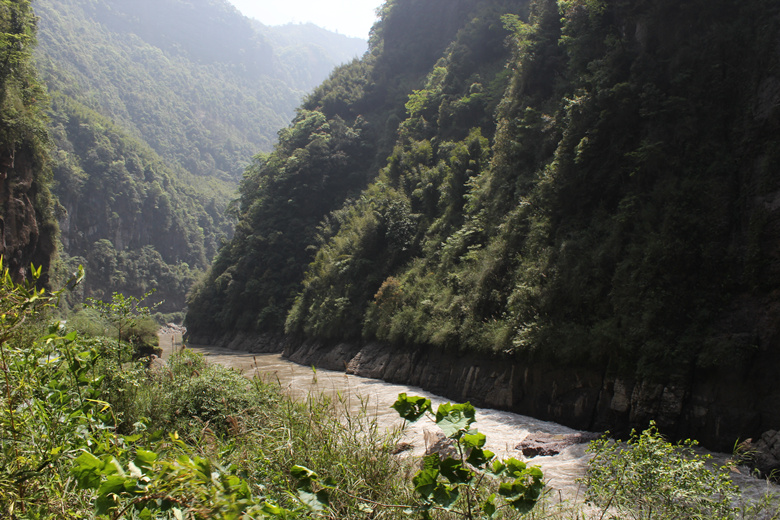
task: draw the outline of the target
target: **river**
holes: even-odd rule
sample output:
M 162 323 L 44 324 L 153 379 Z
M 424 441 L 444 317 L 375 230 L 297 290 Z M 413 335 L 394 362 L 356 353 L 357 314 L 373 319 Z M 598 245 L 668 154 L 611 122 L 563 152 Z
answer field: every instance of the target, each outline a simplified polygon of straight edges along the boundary
M 430 398 L 434 408 L 449 400 L 412 386 L 400 385 L 323 369 L 315 369 L 288 361 L 279 354 L 256 354 L 211 347 L 189 345 L 189 349 L 207 356 L 209 361 L 234 368 L 249 377 L 258 377 L 267 382 L 278 383 L 287 394 L 300 400 L 313 393 L 324 393 L 345 406 L 352 413 L 358 413 L 363 408 L 374 417 L 381 428 L 395 428 L 403 424 L 396 411 L 390 408 L 400 392 Z M 513 457 L 524 459 L 515 446 L 527 436 L 534 433 L 570 434 L 579 432 L 556 423 L 543 421 L 531 417 L 491 409 L 477 408 L 475 427 L 488 438 L 486 447 L 502 458 Z M 541 466 L 548 486 L 565 499 L 575 499 L 582 496 L 582 488 L 578 481 L 585 473 L 588 457 L 585 443 L 566 448 L 558 455 L 537 457 L 527 460 L 528 464 Z M 422 419 L 406 427 L 401 441 L 410 444 L 414 455 L 422 455 L 439 428 L 430 420 Z M 777 486 L 768 486 L 764 481 L 750 477 L 748 468 L 739 468 L 733 472 L 733 478 L 747 496 L 758 496 L 769 490 L 776 494 Z M 181 335 L 161 335 L 161 344 L 164 348 L 163 358 L 180 345 Z M 725 464 L 730 454 L 710 453 L 716 462 Z

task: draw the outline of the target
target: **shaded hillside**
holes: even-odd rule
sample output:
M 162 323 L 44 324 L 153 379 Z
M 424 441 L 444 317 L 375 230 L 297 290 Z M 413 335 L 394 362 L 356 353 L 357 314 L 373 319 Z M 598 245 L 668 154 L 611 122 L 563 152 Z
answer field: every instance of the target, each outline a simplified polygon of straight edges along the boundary
M 45 124 L 45 91 L 38 79 L 31 54 L 35 43 L 36 29 L 34 14 L 28 1 L 18 1 L 0 6 L 0 256 L 12 277 L 18 281 L 27 276 L 31 263 L 47 271 L 56 249 L 57 228 L 50 191 L 51 173 L 47 152 L 48 145 Z
M 283 136 L 274 153 L 244 180 L 240 232 L 212 268 L 211 276 L 192 302 L 192 330 L 213 337 L 238 328 L 278 332 L 280 325 L 257 317 L 286 314 L 286 333 L 323 343 L 381 341 L 384 345 L 495 356 L 525 366 L 592 371 L 570 402 L 557 408 L 554 380 L 539 384 L 553 390 L 538 406 L 542 415 L 562 420 L 576 409 L 586 427 L 595 420 L 638 426 L 652 416 L 688 436 L 692 432 L 725 443 L 777 426 L 775 368 L 779 359 L 777 254 L 780 141 L 780 6 L 770 0 L 708 1 L 535 0 L 527 17 L 496 1 L 473 2 L 446 9 L 447 16 L 467 21 L 446 50 L 427 43 L 437 2 L 388 1 L 371 43 L 373 58 L 338 72 L 304 103 L 296 126 Z M 365 100 L 380 93 L 391 129 L 377 139 L 394 139 L 393 149 L 371 148 L 372 167 L 355 155 L 338 155 L 341 160 L 377 179 L 314 225 L 316 213 L 279 237 L 297 244 L 295 256 L 265 245 L 263 231 L 276 225 L 266 214 L 273 206 L 314 197 L 324 185 L 306 177 L 278 185 L 279 172 L 308 172 L 312 145 L 329 134 L 322 113 L 363 114 Z M 284 271 L 285 284 L 273 300 L 264 298 L 272 277 Z M 500 69 L 500 49 L 508 30 L 513 54 L 506 70 Z M 259 263 L 251 251 L 282 253 L 277 264 Z M 753 396 L 749 408 L 734 402 L 736 396 Z M 254 296 L 257 305 L 233 305 Z M 728 381 L 728 390 L 718 390 L 717 380 Z
M 180 169 L 171 168 L 149 148 L 103 117 L 60 93 L 53 93 L 50 132 L 57 149 L 53 159 L 54 185 L 60 204 L 61 239 L 66 255 L 65 260 L 73 268 L 82 263 L 88 272 L 80 290 L 90 297 L 109 298 L 114 291 L 139 297 L 151 289 L 157 291 L 151 301 L 164 301 L 158 310 L 169 313 L 182 310 L 189 287 L 215 254 L 218 247 L 232 232 L 232 226 L 225 213 L 230 192 L 216 181 L 194 176 Z

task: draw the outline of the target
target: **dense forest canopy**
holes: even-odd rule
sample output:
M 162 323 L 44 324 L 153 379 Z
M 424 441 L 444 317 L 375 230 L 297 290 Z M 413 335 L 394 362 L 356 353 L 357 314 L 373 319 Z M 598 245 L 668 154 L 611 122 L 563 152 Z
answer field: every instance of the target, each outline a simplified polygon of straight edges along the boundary
M 187 322 L 195 334 L 212 338 L 238 331 L 280 332 L 328 342 L 377 340 L 396 345 L 423 345 L 595 366 L 644 378 L 672 378 L 692 370 L 742 363 L 776 349 L 774 300 L 777 288 L 775 195 L 778 189 L 780 102 L 780 5 L 769 0 L 727 1 L 535 0 L 529 3 L 392 0 L 383 5 L 366 57 L 338 69 L 306 99 L 270 154 L 258 157 L 243 176 L 237 233 L 219 254 L 207 278 L 193 293 Z
M 393 148 L 397 128 L 404 116 L 409 87 L 422 87 L 427 71 L 448 47 L 459 30 L 475 16 L 474 2 L 426 2 L 412 2 L 424 9 L 426 16 L 421 16 L 414 10 L 394 9 L 392 3 L 386 5 L 372 34 L 369 51 L 364 58 L 337 68 L 326 81 L 304 100 L 291 127 L 281 132 L 274 152 L 256 158 L 245 174 L 241 185 L 240 216 L 235 237 L 220 253 L 206 282 L 198 287 L 191 305 L 190 320 L 204 324 L 201 330 L 281 330 L 286 314 L 299 287 L 305 267 L 313 257 L 309 246 L 314 244 L 318 225 L 328 214 L 343 205 L 345 199 L 359 196 Z M 505 58 L 503 45 L 499 44 L 498 53 L 491 57 L 501 67 Z M 501 24 L 492 13 L 493 24 Z M 507 33 L 501 33 L 498 38 L 500 43 Z M 429 16 L 435 16 L 437 21 L 433 25 Z

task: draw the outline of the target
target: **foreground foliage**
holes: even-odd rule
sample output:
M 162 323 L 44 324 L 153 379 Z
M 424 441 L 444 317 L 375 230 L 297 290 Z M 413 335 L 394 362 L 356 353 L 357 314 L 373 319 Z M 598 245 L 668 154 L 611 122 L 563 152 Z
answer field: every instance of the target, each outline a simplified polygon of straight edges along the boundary
M 441 456 L 436 452 L 424 457 L 423 468 L 412 479 L 415 491 L 423 499 L 423 505 L 417 508 L 423 511 L 423 518 L 429 518 L 428 511 L 438 508 L 448 510 L 458 507 L 457 511 L 465 518 L 493 518 L 502 506 L 498 504 L 496 493 L 488 494 L 482 484 L 486 476 L 501 480 L 498 493 L 508 505 L 520 512 L 530 512 L 540 498 L 544 487 L 542 470 L 537 466 L 527 466 L 525 462 L 512 458 L 502 461 L 496 458 L 494 453 L 484 448 L 487 437 L 472 426 L 475 421 L 475 408 L 469 403 L 452 405 L 448 403 L 440 405 L 434 415 L 430 399 L 402 394 L 392 407 L 406 420 L 414 422 L 424 415 L 432 415 L 435 421 L 447 438 L 452 440 L 456 449 L 456 456 Z
M 43 327 L 62 292 L 49 293 L 34 286 L 41 269 L 32 269 L 33 281 L 16 284 L 0 263 L 0 511 L 4 518 L 219 519 L 300 518 L 360 519 L 365 518 L 590 518 L 579 504 L 555 504 L 543 495 L 542 471 L 514 458 L 499 462 L 485 446 L 486 437 L 473 428 L 476 410 L 469 404 L 442 404 L 434 413 L 429 400 L 401 394 L 393 407 L 409 422 L 428 415 L 452 443 L 452 454 L 428 454 L 416 468 L 415 461 L 394 455 L 399 432 L 382 432 L 366 412 L 340 413 L 341 402 L 314 395 L 301 403 L 282 396 L 278 387 L 249 379 L 234 370 L 206 363 L 203 357 L 186 350 L 171 356 L 166 364 L 148 367 L 116 358 L 116 338 L 82 339 L 63 322 Z M 713 468 L 690 451 L 690 445 L 671 446 L 652 429 L 622 445 L 605 441 L 595 442 L 587 480 L 589 500 L 614 518 L 778 518 L 778 511 L 768 502 L 743 504 L 723 468 Z
M 202 357 L 184 351 L 162 368 L 151 370 L 116 357 L 116 340 L 96 338 L 84 340 L 60 321 L 46 331 L 42 328 L 49 309 L 53 310 L 62 292 L 51 294 L 29 282 L 14 284 L 6 268 L 0 281 L 0 356 L 2 375 L 0 407 L 0 511 L 5 518 L 82 518 L 94 515 L 103 518 L 248 518 L 308 516 L 309 508 L 296 497 L 290 471 L 295 462 L 324 468 L 339 485 L 368 497 L 384 499 L 396 489 L 386 478 L 399 472 L 399 462 L 390 452 L 395 441 L 373 429 L 364 415 L 350 418 L 355 429 L 345 429 L 328 400 L 314 397 L 304 404 L 281 397 L 278 389 L 219 366 L 206 365 Z M 333 501 L 329 509 L 335 517 L 350 518 L 353 500 Z M 37 279 L 40 269 L 32 271 Z
M 594 458 L 590 461 L 586 480 L 588 500 L 621 517 L 639 519 L 664 518 L 712 518 L 727 519 L 738 518 L 736 500 L 739 491 L 729 478 L 728 468 L 713 465 L 708 457 L 694 453 L 695 442 L 689 441 L 674 446 L 660 436 L 653 423 L 648 430 L 633 435 L 624 445 L 605 439 L 595 441 L 588 447 Z
M 654 422 L 650 426 L 640 433 L 634 432 L 625 444 L 604 438 L 592 442 L 587 450 L 592 456 L 583 482 L 586 487 L 586 501 L 597 509 L 594 514 L 600 518 L 614 518 L 640 520 L 704 519 L 708 518 L 777 520 L 780 516 L 780 504 L 777 493 L 770 487 L 764 495 L 751 498 L 745 497 L 729 476 L 733 466 L 714 463 L 710 455 L 699 452 L 695 441 L 687 440 L 674 445 L 660 434 Z
M 15 284 L 0 256 L 0 358 L 2 374 L 2 389 L 0 417 L 0 430 L 2 437 L 0 456 L 0 512 L 11 519 L 17 512 L 34 516 L 45 513 L 47 508 L 65 511 L 68 461 L 80 447 L 85 445 L 84 436 L 111 422 L 111 417 L 101 399 L 100 380 L 89 370 L 96 357 L 94 349 L 76 349 L 75 334 L 62 335 L 58 324 L 42 335 L 37 317 L 56 302 L 58 294 L 48 294 L 34 283 L 40 278 L 41 269 L 32 269 L 32 281 Z

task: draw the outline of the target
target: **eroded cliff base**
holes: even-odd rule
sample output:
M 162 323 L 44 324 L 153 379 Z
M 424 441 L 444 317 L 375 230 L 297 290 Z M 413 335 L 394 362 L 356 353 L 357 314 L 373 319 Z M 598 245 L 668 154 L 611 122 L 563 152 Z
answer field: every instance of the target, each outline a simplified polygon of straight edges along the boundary
M 509 357 L 485 354 L 457 354 L 429 347 L 401 348 L 377 342 L 328 344 L 276 334 L 257 335 L 240 334 L 221 338 L 197 337 L 189 341 L 243 351 L 263 353 L 280 352 L 293 362 L 387 381 L 418 386 L 458 402 L 469 401 L 478 406 L 500 409 L 557 422 L 578 429 L 592 431 L 607 431 L 616 436 L 625 437 L 633 429 L 644 429 L 652 419 L 665 434 L 673 438 L 694 438 L 708 448 L 720 451 L 731 451 L 737 441 L 756 437 L 780 426 L 780 392 L 769 376 L 774 362 L 765 357 L 725 369 L 695 371 L 687 377 L 676 376 L 664 381 L 643 381 L 586 367 L 564 366 L 541 362 L 525 362 Z

